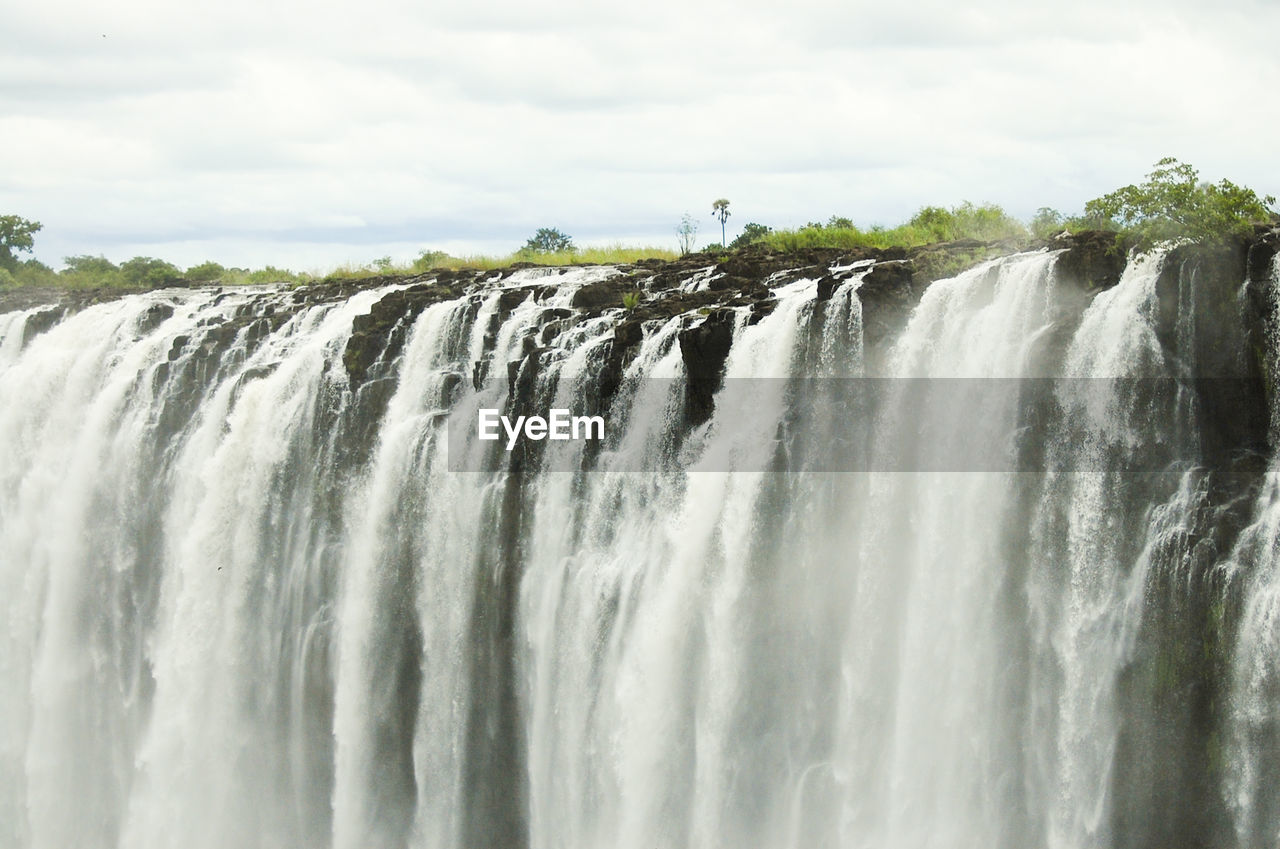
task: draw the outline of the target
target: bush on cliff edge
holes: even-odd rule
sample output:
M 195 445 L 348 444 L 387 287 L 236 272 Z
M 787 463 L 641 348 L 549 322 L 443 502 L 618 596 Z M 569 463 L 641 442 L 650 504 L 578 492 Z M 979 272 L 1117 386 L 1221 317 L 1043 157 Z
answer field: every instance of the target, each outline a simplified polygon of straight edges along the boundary
M 1259 196 L 1252 190 L 1224 179 L 1216 183 L 1200 182 L 1196 168 L 1167 156 L 1158 161 L 1144 183 L 1123 187 L 1086 203 L 1084 221 L 1096 224 L 1110 225 L 1129 234 L 1133 245 L 1140 250 L 1146 250 L 1159 241 L 1184 238 L 1197 242 L 1210 241 L 1248 233 L 1255 224 L 1277 221 L 1276 213 L 1271 207 L 1277 202 L 1273 196 Z

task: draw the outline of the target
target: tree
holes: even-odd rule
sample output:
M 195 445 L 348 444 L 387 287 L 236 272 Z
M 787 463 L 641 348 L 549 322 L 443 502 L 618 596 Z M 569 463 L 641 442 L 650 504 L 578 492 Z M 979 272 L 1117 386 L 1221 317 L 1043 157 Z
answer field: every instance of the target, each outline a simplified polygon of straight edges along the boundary
M 119 270 L 122 279 L 128 285 L 154 288 L 167 286 L 181 279 L 181 272 L 177 267 L 161 259 L 139 256 L 122 263 Z
M 64 268 L 57 274 L 66 284 L 82 287 L 94 287 L 117 286 L 121 284 L 121 275 L 118 267 L 104 256 L 76 255 L 63 258 Z
M 762 239 L 773 231 L 770 227 L 753 222 L 749 222 L 743 227 L 742 231 L 729 246 L 731 248 L 740 248 Z
M 188 280 L 198 283 L 210 283 L 221 279 L 227 274 L 227 270 L 217 262 L 209 261 L 187 268 L 186 275 Z
M 725 224 L 730 214 L 728 207 L 730 203 L 729 199 L 721 198 L 713 202 L 713 216 L 718 218 L 722 226 L 722 246 L 726 246 L 725 233 Z
M 95 277 L 103 277 L 115 274 L 118 270 L 116 265 L 103 256 L 76 255 L 62 258 L 65 268 L 61 273 L 66 274 L 77 274 Z
M 1021 223 L 1010 216 L 998 205 L 988 204 L 976 205 L 967 201 L 949 209 L 936 206 L 927 206 L 920 209 L 907 225 L 914 233 L 915 240 L 919 243 L 943 242 L 959 239 L 975 239 L 989 241 L 1026 236 L 1026 230 Z
M 0 216 L 0 267 L 12 272 L 18 265 L 17 252 L 31 252 L 34 242 L 33 234 L 43 228 L 39 222 L 27 220 L 15 215 Z
M 1040 207 L 1029 224 L 1029 229 L 1037 239 L 1046 239 L 1064 230 L 1065 222 L 1063 216 L 1057 210 L 1046 207 Z
M 528 253 L 557 253 L 575 250 L 571 237 L 554 228 L 539 228 L 533 237 L 528 240 L 521 252 Z
M 416 271 L 425 271 L 446 265 L 454 260 L 447 252 L 440 250 L 424 249 L 414 262 L 412 267 Z
M 1183 237 L 1196 241 L 1213 240 L 1248 231 L 1253 224 L 1274 220 L 1275 197 L 1260 197 L 1252 190 L 1224 180 L 1216 184 L 1199 181 L 1197 169 L 1170 156 L 1158 161 L 1144 183 L 1123 187 L 1086 203 L 1084 218 L 1100 221 L 1113 221 L 1130 232 L 1138 249 L 1147 250 L 1158 241 Z
M 834 229 L 855 229 L 855 226 L 851 219 L 841 216 L 832 215 L 827 222 L 826 227 Z
M 955 238 L 955 215 L 941 206 L 924 206 L 909 220 L 908 225 L 918 231 L 920 242 L 927 243 L 948 241 Z
M 679 249 L 682 256 L 691 253 L 695 243 L 698 226 L 696 220 L 687 212 L 682 216 L 681 223 L 676 229 L 678 237 Z

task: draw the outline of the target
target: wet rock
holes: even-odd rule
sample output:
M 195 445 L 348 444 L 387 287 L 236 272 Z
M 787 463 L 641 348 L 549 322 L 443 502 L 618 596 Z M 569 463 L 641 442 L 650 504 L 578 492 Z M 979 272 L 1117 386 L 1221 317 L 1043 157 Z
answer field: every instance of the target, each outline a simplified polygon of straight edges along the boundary
M 158 303 L 148 308 L 139 321 L 138 332 L 142 334 L 149 333 L 174 314 L 174 307 L 168 304 Z
M 55 306 L 40 311 L 28 316 L 23 331 L 22 346 L 24 347 L 28 344 L 38 335 L 45 332 L 61 320 L 67 312 L 63 307 Z
M 1069 234 L 1050 243 L 1054 247 L 1065 247 L 1066 251 L 1059 256 L 1056 268 L 1063 279 L 1089 292 L 1101 291 L 1117 284 L 1126 264 L 1126 248 L 1118 234 L 1104 231 L 1087 231 L 1071 235 Z
M 498 308 L 498 314 L 501 318 L 505 318 L 518 306 L 526 301 L 533 293 L 533 289 L 529 287 L 512 289 L 503 292 L 499 299 Z
M 615 329 L 613 345 L 615 349 L 628 349 L 638 344 L 643 339 L 643 327 L 642 322 L 632 319 L 622 321 Z
M 584 310 L 599 311 L 610 308 L 622 307 L 624 295 L 636 288 L 635 283 L 628 279 L 616 278 L 584 285 L 575 292 L 571 301 L 573 307 Z
M 618 323 L 597 379 L 597 390 L 596 397 L 587 399 L 586 409 L 587 415 L 601 415 L 606 412 L 621 382 L 625 369 L 632 359 L 644 335 L 643 321 L 633 316 Z
M 714 394 L 722 387 L 724 366 L 733 340 L 734 313 L 730 310 L 721 309 L 712 312 L 699 324 L 678 332 L 678 342 L 687 373 L 686 406 L 686 418 L 689 426 L 697 426 L 710 418 L 714 409 Z
M 739 292 L 752 285 L 752 280 L 745 277 L 733 275 L 726 275 L 710 280 L 707 287 L 713 291 L 722 292 L 728 291 Z
M 830 299 L 835 290 L 844 281 L 828 274 L 817 280 L 817 289 L 816 300 L 820 302 L 826 301 Z
M 748 325 L 754 325 L 758 323 L 773 312 L 777 305 L 777 301 L 774 297 L 769 299 L 759 300 L 752 304 L 751 310 L 751 314 L 748 320 Z
M 923 292 L 923 286 L 917 285 L 915 267 L 907 261 L 892 261 L 875 265 L 864 277 L 862 284 L 856 292 L 861 303 L 864 344 L 867 349 L 874 349 L 897 334 L 905 325 L 913 309 Z
M 1248 281 L 1252 282 L 1270 281 L 1274 269 L 1275 258 L 1280 249 L 1280 229 L 1259 226 L 1252 239 L 1247 242 L 1247 260 L 1246 265 Z
M 190 340 L 189 335 L 180 335 L 174 338 L 174 339 L 167 357 L 168 362 L 176 361 L 181 355 L 186 346 Z
M 357 386 L 369 377 L 369 371 L 378 361 L 389 362 L 400 353 L 414 319 L 425 309 L 433 304 L 458 298 L 463 294 L 461 286 L 436 282 L 411 286 L 403 290 L 389 293 L 374 304 L 368 313 L 354 317 L 352 324 L 352 333 L 343 354 L 343 363 L 353 387 Z

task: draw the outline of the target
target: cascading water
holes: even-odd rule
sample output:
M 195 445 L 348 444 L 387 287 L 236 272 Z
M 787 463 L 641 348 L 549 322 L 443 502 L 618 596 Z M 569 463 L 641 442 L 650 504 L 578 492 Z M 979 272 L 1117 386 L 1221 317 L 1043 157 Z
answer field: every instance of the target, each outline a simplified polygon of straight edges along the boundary
M 1222 446 L 1222 399 L 1195 379 L 1240 377 L 1205 335 L 1244 315 L 1245 298 L 1211 296 L 1194 261 L 1164 251 L 1130 261 L 1118 285 L 1097 293 L 1064 282 L 1058 250 L 998 258 L 928 287 L 900 330 L 864 356 L 864 285 L 878 266 L 864 260 L 773 275 L 760 298 L 633 319 L 624 308 L 581 308 L 617 269 L 522 270 L 443 289 L 400 283 L 311 299 L 292 290 L 160 291 L 85 307 L 53 321 L 39 308 L 0 315 L 0 840 L 9 847 L 808 847 L 1253 846 L 1274 842 L 1280 816 L 1273 778 L 1280 773 L 1276 472 L 1256 473 Z M 477 438 L 479 410 L 545 411 L 555 406 L 605 416 L 606 439 L 517 445 Z M 715 297 L 717 272 L 701 268 L 671 285 L 676 298 Z M 370 323 L 385 320 L 386 345 L 365 356 Z

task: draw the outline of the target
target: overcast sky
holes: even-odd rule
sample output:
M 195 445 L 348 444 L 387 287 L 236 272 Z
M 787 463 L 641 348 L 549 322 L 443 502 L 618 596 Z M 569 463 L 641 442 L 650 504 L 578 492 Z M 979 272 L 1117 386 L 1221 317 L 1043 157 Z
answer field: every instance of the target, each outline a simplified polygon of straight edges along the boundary
M 995 201 L 1022 218 L 1044 205 L 1074 213 L 1091 197 L 1141 178 L 1162 155 L 1178 156 L 1214 180 L 1225 177 L 1279 195 L 1280 2 L 1254 0 L 1106 2 L 789 1 L 599 3 L 571 0 L 481 2 L 241 0 L 196 4 L 157 0 L 1 0 L 5 47 L 0 57 L 0 212 L 40 220 L 36 256 L 57 268 L 67 254 L 154 255 L 185 265 L 204 260 L 313 269 L 383 256 L 409 260 L 424 248 L 495 253 L 513 251 L 539 226 L 557 226 L 584 244 L 620 241 L 674 246 L 682 212 L 699 218 L 701 244 L 720 236 L 709 210 L 716 197 L 730 198 L 729 237 L 747 221 L 788 227 L 843 214 L 861 225 L 898 223 L 924 204 Z

